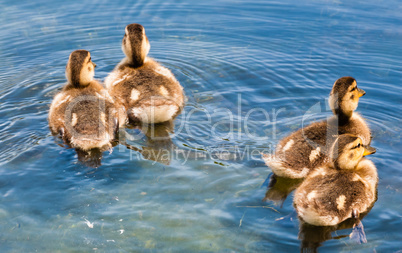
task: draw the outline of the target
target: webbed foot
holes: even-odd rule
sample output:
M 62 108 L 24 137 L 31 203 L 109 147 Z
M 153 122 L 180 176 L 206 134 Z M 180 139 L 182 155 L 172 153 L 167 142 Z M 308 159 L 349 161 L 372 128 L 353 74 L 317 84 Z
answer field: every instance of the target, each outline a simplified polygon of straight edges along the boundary
M 349 236 L 351 240 L 359 244 L 366 243 L 367 243 L 366 235 L 365 234 L 363 225 L 360 220 L 359 222 L 354 224 L 352 233 Z
M 268 188 L 270 188 L 274 187 L 275 183 L 276 185 L 277 180 L 277 176 L 274 174 L 273 173 L 269 179 Z
M 59 129 L 59 134 L 61 138 L 63 138 L 65 133 L 65 131 L 63 127 Z
M 113 117 L 113 124 L 114 138 L 117 142 L 118 139 L 119 127 L 119 120 L 116 116 L 114 119 Z
M 352 212 L 352 216 L 354 219 L 358 219 L 359 217 L 359 212 L 355 209 L 353 209 Z

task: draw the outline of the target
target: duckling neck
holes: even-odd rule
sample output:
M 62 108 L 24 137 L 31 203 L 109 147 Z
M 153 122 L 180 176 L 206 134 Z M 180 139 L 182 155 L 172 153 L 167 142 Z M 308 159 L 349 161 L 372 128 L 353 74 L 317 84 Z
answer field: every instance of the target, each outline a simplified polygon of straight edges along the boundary
M 126 64 L 131 67 L 136 68 L 140 67 L 144 64 L 143 63 L 133 62 Z
M 353 115 L 353 112 L 349 113 L 345 113 L 341 110 L 337 112 L 338 124 L 340 126 L 346 125 L 350 120 Z
M 357 169 L 357 165 L 351 166 L 344 164 L 340 164 L 338 160 L 335 160 L 334 162 L 333 160 L 332 167 L 335 169 L 339 171 L 348 171 L 348 170 L 350 171 L 355 170 Z
M 134 55 L 131 57 L 127 57 L 126 60 L 126 65 L 130 66 L 131 67 L 136 68 L 140 67 L 144 64 L 145 60 L 144 58 L 140 57 L 136 56 L 138 55 Z
M 69 82 L 65 87 L 64 90 L 67 91 L 65 90 L 77 89 L 81 89 L 87 87 L 87 86 L 80 85 L 79 83 L 73 83 Z
M 64 91 L 74 89 L 82 89 L 94 87 L 94 88 L 98 89 L 102 87 L 97 81 L 92 81 L 86 85 L 79 84 L 75 83 L 69 83 L 65 86 Z
M 330 167 L 331 167 L 337 170 L 341 170 L 341 169 L 337 160 L 333 161 L 332 162 L 332 163 Z

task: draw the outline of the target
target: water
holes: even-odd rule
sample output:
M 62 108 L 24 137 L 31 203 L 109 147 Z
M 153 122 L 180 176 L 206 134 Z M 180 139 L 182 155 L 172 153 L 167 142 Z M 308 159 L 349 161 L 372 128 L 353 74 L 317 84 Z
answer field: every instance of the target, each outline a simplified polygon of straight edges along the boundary
M 395 252 L 402 249 L 401 162 L 401 106 L 402 6 L 399 1 L 290 1 L 201 1 L 193 2 L 139 1 L 135 3 L 98 1 L 4 1 L 0 2 L 0 145 L 0 252 L 124 252 L 141 251 L 266 252 L 300 251 L 299 222 L 293 213 L 292 194 L 279 206 L 263 201 L 267 187 L 264 183 L 271 171 L 263 163 L 257 152 L 274 148 L 277 141 L 302 125 L 310 107 L 323 113 L 308 116 L 307 120 L 321 119 L 331 114 L 326 107 L 326 99 L 333 83 L 338 77 L 352 75 L 367 93 L 360 101 L 358 110 L 367 120 L 373 131 L 373 146 L 379 150 L 371 158 L 379 170 L 378 201 L 363 220 L 368 243 L 359 245 L 348 239 L 351 228 L 332 231 L 332 238 L 320 243 L 319 252 Z M 50 103 L 65 81 L 64 72 L 69 53 L 76 49 L 88 49 L 97 65 L 96 78 L 102 81 L 123 56 L 120 45 L 125 25 L 134 22 L 143 24 L 151 44 L 150 55 L 172 70 L 185 89 L 188 101 L 183 113 L 176 119 L 171 139 L 164 142 L 152 141 L 135 129 L 126 129 L 126 136 L 136 136 L 135 140 L 127 140 L 134 150 L 118 144 L 111 153 L 105 151 L 98 169 L 78 161 L 77 152 L 59 146 L 49 132 L 47 118 Z M 147 150 L 160 150 L 161 144 L 182 152 L 164 161 L 145 155 Z M 245 157 L 234 159 L 235 150 Z

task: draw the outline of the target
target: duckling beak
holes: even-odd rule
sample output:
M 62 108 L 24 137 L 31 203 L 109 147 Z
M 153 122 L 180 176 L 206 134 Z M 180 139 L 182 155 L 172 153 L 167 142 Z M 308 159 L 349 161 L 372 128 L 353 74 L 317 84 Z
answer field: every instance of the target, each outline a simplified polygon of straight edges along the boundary
M 364 96 L 366 93 L 365 91 L 359 88 L 357 88 L 359 96 L 360 97 Z
M 96 64 L 92 62 L 94 67 L 95 69 L 97 65 Z
M 376 152 L 376 149 L 370 146 L 365 146 L 367 145 L 363 146 L 364 147 L 364 151 L 363 156 L 365 156 L 373 154 Z

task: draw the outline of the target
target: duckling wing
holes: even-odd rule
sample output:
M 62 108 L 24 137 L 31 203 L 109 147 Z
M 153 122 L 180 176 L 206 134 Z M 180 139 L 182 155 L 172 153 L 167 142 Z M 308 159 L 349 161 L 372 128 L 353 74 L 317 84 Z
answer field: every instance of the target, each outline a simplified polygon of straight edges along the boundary
M 276 174 L 283 177 L 298 178 L 306 177 L 310 171 L 327 161 L 328 144 L 331 143 L 333 138 L 327 128 L 327 123 L 324 121 L 320 122 L 314 123 L 291 134 L 280 141 L 277 147 L 275 155 L 265 155 L 263 158 L 266 163 L 272 170 Z
M 84 150 L 88 150 L 94 148 L 101 148 L 106 146 L 110 146 L 110 141 L 114 136 L 116 127 L 114 122 L 117 115 L 117 111 L 111 99 L 105 96 L 102 90 L 94 90 L 90 87 L 82 90 L 71 90 L 63 92 L 56 96 L 51 106 L 49 114 L 49 125 L 53 133 L 58 133 L 62 128 L 64 132 L 63 139 L 73 147 Z
M 144 66 L 137 68 L 124 67 L 119 69 L 121 78 L 113 82 L 113 84 L 108 86 L 109 91 L 111 95 L 119 100 L 125 107 L 129 116 L 132 121 L 141 121 L 145 123 L 158 123 L 167 121 L 172 119 L 179 114 L 184 104 L 184 95 L 182 87 L 169 70 L 161 66 L 153 60 L 149 60 Z
M 85 98 L 80 97 L 71 109 L 71 111 L 67 111 L 68 129 L 71 135 L 71 142 L 76 146 L 85 150 L 96 148 L 100 148 L 109 144 L 114 137 L 116 128 L 115 123 L 115 119 L 117 116 L 117 111 L 112 102 L 97 96 L 85 96 Z M 71 118 L 69 118 L 71 114 Z
M 54 98 L 50 107 L 48 118 L 50 130 L 51 130 L 52 134 L 57 134 L 62 130 L 60 129 L 64 129 L 64 112 L 67 105 L 71 100 L 73 98 L 64 92 L 59 92 Z
M 141 100 L 134 106 L 129 109 L 128 114 L 130 119 L 134 121 L 140 121 L 146 123 L 160 123 L 165 122 L 171 120 L 180 113 L 181 108 L 175 101 L 159 96 L 154 96 L 149 98 Z

